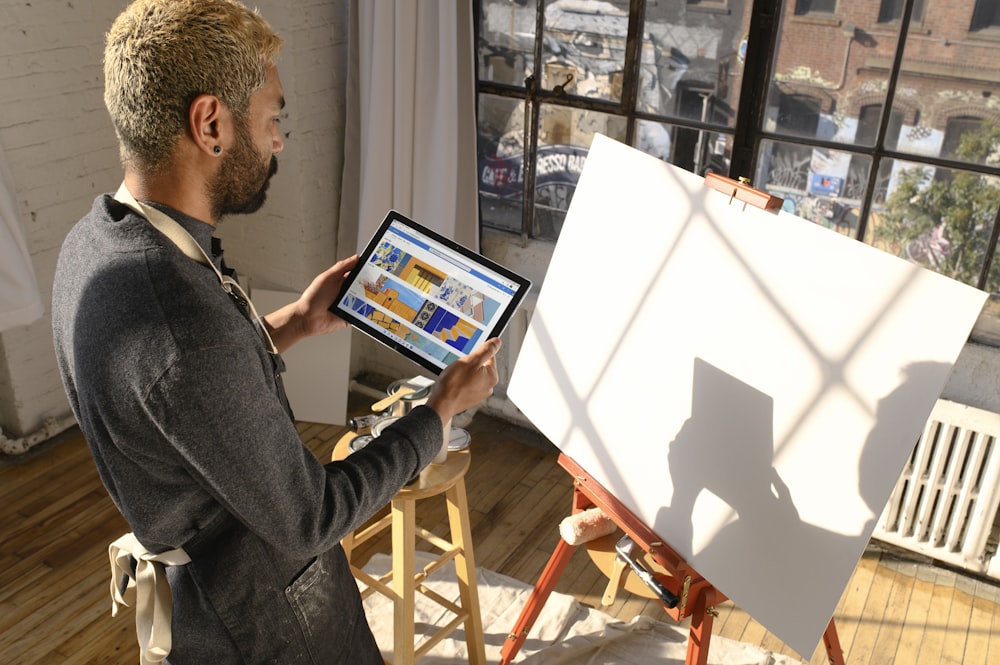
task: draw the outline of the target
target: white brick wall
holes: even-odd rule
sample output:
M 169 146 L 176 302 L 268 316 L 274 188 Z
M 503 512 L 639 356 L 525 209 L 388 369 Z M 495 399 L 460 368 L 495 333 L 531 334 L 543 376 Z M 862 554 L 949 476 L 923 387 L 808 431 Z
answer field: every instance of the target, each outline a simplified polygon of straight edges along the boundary
M 115 137 L 103 105 L 102 55 L 104 34 L 125 0 L 76 0 L 72 2 L 0 0 L 0 136 L 14 179 L 18 203 L 43 300 L 48 303 L 58 248 L 71 225 L 90 208 L 94 196 L 115 189 L 121 177 Z M 289 2 L 266 0 L 253 3 L 287 41 L 279 65 L 287 103 L 286 146 L 265 209 L 256 216 L 226 221 L 221 230 L 231 262 L 257 284 L 298 290 L 335 258 L 342 159 L 346 62 L 347 0 Z M 46 419 L 64 416 L 69 411 L 55 367 L 48 315 L 41 321 L 0 334 L 0 426 L 9 437 L 22 437 L 38 429 Z
M 95 193 L 111 187 L 119 175 L 114 136 L 102 105 L 101 57 L 103 34 L 120 3 L 115 1 L 61 3 L 0 0 L 0 129 L 0 142 L 4 147 L 16 188 L 17 200 L 43 301 L 48 302 L 58 248 L 71 223 L 88 209 Z M 54 363 L 48 315 L 34 324 L 5 332 L 0 339 L 0 425 L 9 435 L 21 436 L 37 429 L 46 418 L 64 415 L 68 410 Z
M 258 3 L 260 12 L 286 40 L 279 67 L 287 104 L 287 117 L 282 119 L 282 129 L 286 136 L 284 150 L 279 157 L 279 171 L 269 189 L 268 204 L 255 216 L 225 220 L 218 234 L 226 244 L 228 260 L 241 272 L 250 275 L 253 286 L 300 291 L 317 274 L 335 260 L 343 149 L 344 103 L 347 59 L 347 0 L 298 2 L 291 11 L 287 2 L 272 0 Z

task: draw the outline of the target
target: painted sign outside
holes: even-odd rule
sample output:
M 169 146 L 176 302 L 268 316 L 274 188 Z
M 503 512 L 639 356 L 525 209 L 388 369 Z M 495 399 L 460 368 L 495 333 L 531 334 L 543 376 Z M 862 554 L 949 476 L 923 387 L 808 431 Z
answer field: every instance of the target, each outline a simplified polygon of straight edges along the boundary
M 575 188 L 587 156 L 588 148 L 568 145 L 539 146 L 536 164 L 536 189 L 544 189 L 555 184 Z M 522 194 L 524 174 L 522 153 L 507 156 L 489 155 L 481 157 L 479 164 L 479 193 L 502 198 L 519 198 Z

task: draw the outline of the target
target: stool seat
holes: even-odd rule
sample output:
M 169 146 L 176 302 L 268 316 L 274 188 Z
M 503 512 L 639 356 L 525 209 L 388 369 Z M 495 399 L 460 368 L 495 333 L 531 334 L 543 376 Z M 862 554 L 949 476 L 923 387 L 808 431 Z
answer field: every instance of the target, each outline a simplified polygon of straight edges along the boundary
M 479 604 L 467 500 L 464 479 L 471 463 L 471 450 L 450 451 L 444 463 L 428 465 L 416 480 L 399 491 L 391 501 L 389 514 L 345 537 L 342 544 L 349 561 L 355 546 L 391 527 L 392 545 L 392 571 L 378 579 L 351 563 L 352 574 L 367 587 L 361 594 L 364 599 L 377 591 L 393 601 L 393 665 L 411 665 L 459 626 L 464 624 L 469 665 L 485 665 L 485 645 Z M 420 592 L 456 616 L 417 646 L 414 615 L 416 592 Z M 446 500 L 450 534 L 450 541 L 416 525 L 416 502 L 443 493 Z M 454 559 L 459 591 L 460 606 L 424 587 L 423 580 Z M 416 572 L 416 541 L 418 537 L 442 553 L 421 570 Z M 335 446 L 332 457 L 334 461 L 344 459 L 351 453 L 349 445 L 355 434 L 349 433 L 341 438 Z

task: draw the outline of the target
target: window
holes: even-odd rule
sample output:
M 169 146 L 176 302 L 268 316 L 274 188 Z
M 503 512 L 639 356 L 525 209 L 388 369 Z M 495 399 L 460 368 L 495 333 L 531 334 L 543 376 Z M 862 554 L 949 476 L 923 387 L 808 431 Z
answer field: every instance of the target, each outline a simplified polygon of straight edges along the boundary
M 1000 3 L 995 0 L 976 0 L 970 30 L 975 31 L 990 29 L 1000 28 Z
M 687 0 L 687 4 L 693 8 L 698 8 L 710 10 L 725 10 L 728 8 L 729 0 Z
M 599 132 L 696 173 L 718 172 L 733 178 L 743 176 L 785 200 L 785 208 L 804 218 L 994 294 L 973 337 L 1000 346 L 1000 261 L 995 258 L 1000 229 L 1000 111 L 996 107 L 1000 86 L 988 64 L 999 60 L 1000 42 L 967 39 L 965 27 L 946 20 L 952 16 L 972 16 L 973 29 L 1000 28 L 1000 2 L 977 0 L 929 3 L 924 0 L 882 0 L 877 15 L 872 4 L 814 0 L 789 3 L 728 3 L 727 12 L 704 11 L 710 3 L 645 0 L 477 0 L 478 112 L 481 219 L 484 227 L 542 241 L 557 239 L 594 133 Z M 797 15 L 836 12 L 838 21 L 794 21 Z M 934 39 L 909 27 L 921 21 L 935 23 Z M 913 2 L 909 21 L 902 21 L 907 2 Z
M 858 128 L 855 140 L 859 145 L 874 146 L 878 138 L 883 109 L 881 104 L 871 104 L 860 108 L 858 119 Z M 880 165 L 873 194 L 873 201 L 884 202 L 888 193 L 888 185 L 891 175 L 891 163 L 885 159 Z M 900 131 L 903 119 L 901 111 L 892 111 L 886 134 L 883 140 L 887 148 L 894 149 L 898 146 Z M 849 182 L 857 183 L 867 178 L 867 173 L 871 163 L 870 159 L 861 155 L 852 155 Z M 847 197 L 859 199 L 863 196 L 863 192 L 849 191 Z
M 906 0 L 882 0 L 879 13 L 878 22 L 883 23 L 887 22 L 898 21 L 902 18 Z M 925 0 L 914 0 L 913 10 L 911 16 L 911 21 L 915 23 L 923 22 L 923 16 Z
M 837 8 L 837 4 L 836 0 L 796 0 L 795 7 L 795 15 L 820 14 L 834 14 Z
M 970 158 L 982 162 L 989 156 L 985 154 L 968 154 L 975 149 L 968 146 L 969 142 L 975 140 L 975 135 L 982 131 L 984 123 L 980 117 L 957 116 L 947 119 L 941 150 L 941 157 L 960 160 Z
M 771 155 L 773 166 L 768 172 L 769 176 L 768 184 L 775 188 L 799 190 L 805 190 L 808 182 L 813 150 L 807 146 L 785 143 L 775 143 Z M 803 95 L 781 94 L 776 117 L 777 129 L 791 136 L 814 136 L 818 128 L 820 116 L 818 104 L 815 99 Z
M 749 17 L 749 2 L 745 13 L 688 11 L 686 3 L 646 2 L 641 16 L 630 14 L 630 0 L 574 1 L 480 0 L 478 7 L 478 106 L 481 212 L 484 225 L 538 238 L 556 238 L 592 136 L 599 132 L 692 170 L 728 173 L 741 86 L 744 52 L 740 47 Z

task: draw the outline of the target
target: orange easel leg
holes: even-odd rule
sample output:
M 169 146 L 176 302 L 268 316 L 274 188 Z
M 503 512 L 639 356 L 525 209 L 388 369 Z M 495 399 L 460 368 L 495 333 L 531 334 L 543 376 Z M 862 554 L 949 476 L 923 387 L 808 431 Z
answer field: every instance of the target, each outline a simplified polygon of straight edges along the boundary
M 505 641 L 501 651 L 500 665 L 509 665 L 515 657 L 526 639 L 528 633 L 541 612 L 549 595 L 554 589 L 559 579 L 569 562 L 576 548 L 560 538 L 558 543 L 529 597 L 525 606 L 514 628 Z
M 831 665 L 845 665 L 843 651 L 839 641 L 839 637 L 832 617 L 823 636 L 823 640 Z
M 689 632 L 687 653 L 685 665 L 707 665 L 709 652 L 709 644 L 711 639 L 714 620 L 714 615 L 706 609 L 703 595 L 699 595 L 693 608 Z

